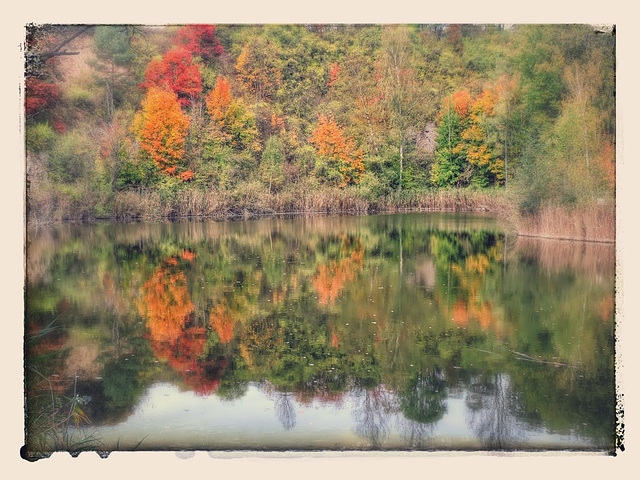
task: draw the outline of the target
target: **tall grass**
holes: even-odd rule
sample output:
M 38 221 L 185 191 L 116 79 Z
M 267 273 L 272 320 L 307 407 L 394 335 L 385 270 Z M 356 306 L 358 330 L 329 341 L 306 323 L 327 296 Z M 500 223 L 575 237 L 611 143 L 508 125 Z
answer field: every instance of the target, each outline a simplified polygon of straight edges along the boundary
M 378 210 L 383 211 L 447 211 L 460 212 L 489 211 L 497 213 L 502 212 L 509 208 L 503 190 L 450 189 L 442 190 L 411 191 L 400 194 L 393 194 L 382 198 L 377 202 Z
M 521 214 L 517 212 L 516 204 L 504 189 L 457 189 L 410 191 L 374 198 L 355 188 L 316 187 L 307 189 L 302 185 L 293 185 L 279 192 L 270 194 L 265 186 L 255 181 L 238 186 L 235 190 L 204 190 L 193 187 L 182 188 L 168 195 L 159 190 L 145 189 L 119 191 L 109 198 L 89 194 L 89 189 L 65 189 L 61 187 L 29 190 L 29 224 L 53 223 L 63 221 L 91 221 L 102 217 L 117 221 L 148 220 L 197 217 L 219 220 L 233 218 L 252 218 L 266 215 L 290 213 L 368 214 L 382 212 L 396 212 L 411 211 L 490 212 L 504 219 L 518 235 L 562 239 L 613 242 L 615 238 L 615 208 L 612 201 L 574 206 L 544 206 L 534 214 Z
M 563 207 L 550 205 L 543 207 L 535 214 L 518 216 L 515 220 L 515 226 L 518 234 L 522 236 L 530 236 L 570 240 L 584 240 L 604 242 L 613 242 L 615 238 L 615 209 L 613 203 L 604 203 L 588 204 L 570 207 Z
M 116 193 L 111 219 L 120 220 L 173 218 L 174 217 L 202 217 L 220 219 L 287 213 L 304 213 L 363 214 L 381 212 L 419 211 L 484 211 L 501 212 L 508 208 L 505 198 L 499 191 L 453 190 L 406 192 L 400 195 L 394 194 L 373 200 L 354 189 L 322 188 L 307 190 L 301 187 L 293 187 L 271 195 L 261 184 L 252 182 L 231 191 L 204 191 L 197 189 L 186 189 L 169 199 L 163 199 L 158 191 L 133 190 Z

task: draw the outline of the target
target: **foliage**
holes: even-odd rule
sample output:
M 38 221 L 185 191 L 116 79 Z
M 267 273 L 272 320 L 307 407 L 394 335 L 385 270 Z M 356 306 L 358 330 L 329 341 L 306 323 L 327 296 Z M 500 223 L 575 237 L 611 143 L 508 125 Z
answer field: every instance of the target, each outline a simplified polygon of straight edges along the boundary
M 36 188 L 42 195 L 55 190 L 45 183 L 59 175 L 47 159 L 66 130 L 82 130 L 101 147 L 97 167 L 79 169 L 83 184 L 96 187 L 95 202 L 109 200 L 93 210 L 108 212 L 116 190 L 137 186 L 173 199 L 173 182 L 161 181 L 153 165 L 191 183 L 194 191 L 215 196 L 236 188 L 243 182 L 261 182 L 266 192 L 265 203 L 284 209 L 296 193 L 311 189 L 326 199 L 336 185 L 349 191 L 344 198 L 360 198 L 369 209 L 388 204 L 390 197 L 405 206 L 429 189 L 503 187 L 521 213 L 537 211 L 538 206 L 609 201 L 615 184 L 615 35 L 596 34 L 589 25 L 426 25 L 190 25 L 152 28 L 126 25 L 82 27 L 50 26 L 29 30 L 25 106 L 28 142 L 29 159 L 43 164 L 46 175 L 38 175 Z M 155 145 L 153 154 L 137 128 L 130 129 L 134 116 L 141 118 L 152 87 L 174 92 L 184 114 L 174 130 L 173 146 Z M 88 56 L 61 55 L 60 45 Z M 141 159 L 134 157 L 138 146 L 143 151 Z M 41 125 L 50 124 L 53 135 Z
M 27 78 L 25 85 L 26 94 L 25 101 L 25 111 L 27 115 L 33 115 L 44 109 L 52 107 L 59 98 L 59 93 L 55 84 L 47 83 L 35 78 Z
M 262 154 L 260 165 L 260 171 L 263 182 L 269 186 L 269 195 L 272 191 L 279 191 L 284 181 L 284 177 L 282 169 L 284 161 L 283 144 L 280 138 L 276 136 L 271 136 L 268 140 Z
M 318 155 L 326 159 L 330 170 L 329 175 L 335 175 L 332 171 L 337 171 L 339 178 L 338 186 L 342 188 L 348 185 L 357 184 L 364 171 L 363 158 L 362 152 L 357 148 L 354 140 L 344 135 L 343 130 L 335 121 L 332 116 L 328 117 L 320 115 L 318 120 L 318 124 L 313 133 L 310 141 L 315 145 Z
M 491 125 L 488 120 L 494 116 L 494 106 L 497 100 L 496 94 L 490 90 L 485 90 L 474 100 L 467 91 L 460 91 L 447 98 L 442 110 L 438 116 L 438 132 L 436 154 L 436 162 L 431 171 L 431 179 L 435 186 L 443 187 L 477 185 L 483 187 L 502 183 L 504 176 L 504 161 L 496 156 L 495 142 L 491 142 L 490 135 Z
M 135 57 L 132 45 L 134 34 L 128 26 L 96 26 L 94 33 L 94 49 L 97 59 L 97 63 L 94 69 L 98 80 L 98 84 L 105 85 L 105 106 L 108 117 L 113 118 L 119 106 L 126 101 L 128 90 L 134 83 L 128 68 L 133 62 Z
M 168 175 L 181 175 L 185 173 L 183 160 L 185 139 L 190 122 L 189 117 L 181 110 L 178 97 L 175 93 L 156 87 L 151 87 L 143 101 L 142 109 L 136 116 L 134 125 L 136 136 L 145 157 L 151 159 L 161 171 Z
M 57 136 L 51 126 L 47 123 L 35 123 L 37 124 L 30 125 L 26 133 L 26 140 L 27 148 L 32 152 L 37 152 L 50 151 L 54 144 Z
M 67 183 L 73 183 L 88 176 L 93 171 L 98 152 L 95 144 L 83 130 L 78 129 L 74 129 L 58 137 L 51 151 L 48 161 L 48 166 L 51 177 L 57 181 Z
M 211 61 L 216 57 L 224 53 L 224 49 L 216 35 L 216 27 L 213 25 L 198 25 L 194 24 L 181 27 L 176 34 L 174 42 L 177 46 L 180 46 L 187 50 L 191 55 L 199 57 L 205 61 Z
M 255 127 L 255 120 L 252 112 L 248 110 L 242 101 L 235 101 L 230 91 L 230 87 L 226 77 L 222 76 L 217 79 L 213 90 L 209 94 L 206 99 L 207 110 L 211 118 L 211 133 L 213 141 L 218 144 L 227 145 L 237 150 L 259 151 L 260 147 L 257 141 L 258 132 Z
M 258 37 L 246 43 L 237 59 L 235 67 L 238 78 L 245 87 L 260 100 L 264 98 L 271 98 L 274 94 L 281 80 L 281 73 L 276 61 L 276 47 L 270 42 L 266 41 L 260 37 Z
M 202 90 L 202 80 L 198 65 L 193 63 L 192 54 L 186 49 L 177 47 L 168 51 L 162 58 L 152 60 L 149 64 L 145 76 L 145 82 L 141 85 L 146 88 L 158 87 L 163 88 L 168 88 L 177 94 L 179 101 L 182 106 L 188 106 L 194 98 L 200 94 Z

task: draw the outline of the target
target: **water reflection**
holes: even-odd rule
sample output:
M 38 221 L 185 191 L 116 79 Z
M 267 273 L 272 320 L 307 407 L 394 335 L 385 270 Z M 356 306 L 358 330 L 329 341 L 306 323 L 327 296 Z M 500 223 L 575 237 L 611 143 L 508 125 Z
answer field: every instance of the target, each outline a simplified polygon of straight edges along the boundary
M 612 447 L 615 415 L 613 334 L 614 294 L 614 247 L 517 239 L 509 244 L 491 219 L 473 216 L 424 214 L 235 222 L 71 227 L 29 232 L 27 271 L 27 332 L 28 436 L 33 451 L 61 448 L 49 433 L 66 425 L 62 407 L 55 422 L 44 421 L 51 402 L 79 409 L 96 431 L 94 448 L 117 448 L 107 440 L 109 428 L 124 428 L 139 415 L 140 401 L 159 381 L 176 386 L 182 393 L 221 402 L 255 421 L 251 428 L 279 428 L 261 436 L 261 449 L 290 444 L 295 448 L 504 448 L 560 447 L 570 440 L 572 447 L 608 449 Z M 223 439 L 194 433 L 201 419 L 194 415 L 180 420 L 184 448 L 205 443 L 211 448 L 226 448 Z M 262 411 L 249 401 L 253 387 L 269 398 Z M 318 418 L 328 412 L 340 419 L 327 433 Z M 85 448 L 65 443 L 62 449 Z
M 355 389 L 354 394 L 356 404 L 353 410 L 355 425 L 355 432 L 361 437 L 367 440 L 368 446 L 375 449 L 379 448 L 389 436 L 390 432 L 390 415 L 395 409 L 395 396 L 391 394 L 381 384 L 372 389 Z
M 469 410 L 469 425 L 483 444 L 490 449 L 505 449 L 512 448 L 522 440 L 516 427 L 516 416 L 519 406 L 516 396 L 512 389 L 509 376 L 505 374 L 494 374 L 489 378 L 475 379 L 469 388 L 466 398 L 466 403 Z

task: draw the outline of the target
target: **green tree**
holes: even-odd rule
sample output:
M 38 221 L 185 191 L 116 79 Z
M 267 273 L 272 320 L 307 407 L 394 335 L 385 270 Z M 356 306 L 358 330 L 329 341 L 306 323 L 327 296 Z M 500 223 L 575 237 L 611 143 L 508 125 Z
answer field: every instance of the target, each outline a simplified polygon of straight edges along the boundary
M 397 190 L 401 191 L 404 183 L 405 157 L 408 144 L 412 134 L 420 128 L 419 105 L 419 89 L 412 66 L 412 53 L 411 32 L 408 26 L 390 26 L 385 29 L 382 36 L 381 57 L 381 81 L 383 92 L 383 99 L 388 117 L 390 139 L 397 149 L 398 153 L 398 165 L 399 179 L 397 183 Z
M 94 31 L 94 49 L 97 59 L 95 67 L 99 84 L 103 84 L 105 88 L 105 108 L 108 118 L 113 118 L 116 109 L 123 100 L 124 88 L 133 86 L 133 82 L 127 67 L 129 67 L 134 58 L 131 43 L 135 32 L 132 27 L 124 26 L 97 26 Z

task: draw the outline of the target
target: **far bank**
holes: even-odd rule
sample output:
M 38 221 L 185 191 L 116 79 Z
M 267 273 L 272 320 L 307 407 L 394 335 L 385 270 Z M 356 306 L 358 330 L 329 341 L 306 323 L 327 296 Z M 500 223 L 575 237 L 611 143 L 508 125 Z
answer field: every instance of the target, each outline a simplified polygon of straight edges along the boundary
M 500 218 L 509 232 L 524 236 L 584 241 L 615 242 L 615 204 L 611 201 L 595 201 L 589 204 L 566 206 L 548 205 L 527 214 L 518 211 L 517 201 L 508 189 L 434 189 L 419 191 L 406 191 L 378 197 L 363 189 L 348 189 L 332 188 L 316 189 L 294 188 L 271 194 L 258 183 L 248 183 L 234 190 L 205 190 L 192 188 L 169 191 L 146 189 L 126 190 L 103 196 L 91 192 L 70 194 L 59 187 L 46 191 L 30 192 L 27 204 L 27 223 L 34 226 L 65 222 L 92 222 L 98 220 L 121 222 L 190 218 L 206 218 L 220 220 L 287 214 L 336 214 L 359 215 L 390 212 L 489 212 Z

